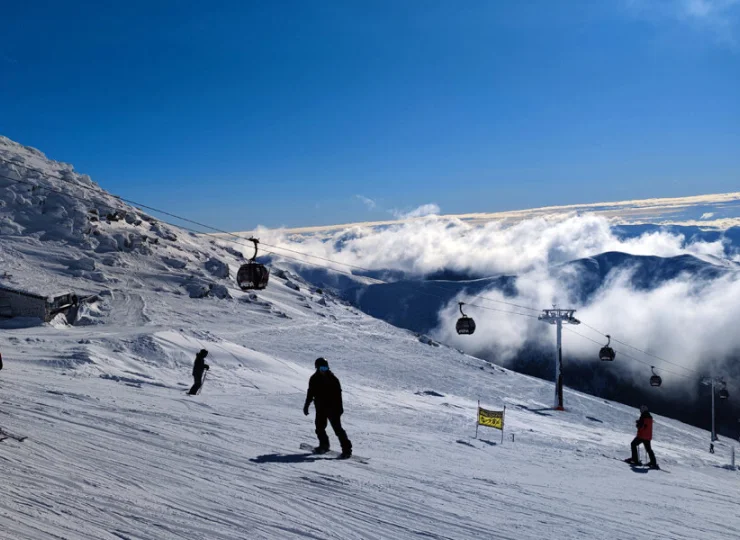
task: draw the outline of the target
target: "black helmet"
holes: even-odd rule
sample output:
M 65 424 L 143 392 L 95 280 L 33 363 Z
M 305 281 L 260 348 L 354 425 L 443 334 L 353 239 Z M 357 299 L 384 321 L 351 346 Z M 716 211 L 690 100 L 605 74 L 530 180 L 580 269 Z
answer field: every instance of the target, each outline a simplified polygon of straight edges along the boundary
M 328 363 L 326 359 L 322 357 L 320 357 L 315 360 L 315 368 L 318 369 L 321 367 L 325 367 L 327 368 L 329 367 Z
M 205 349 L 201 349 L 198 354 L 198 356 L 202 357 L 206 357 L 208 355 L 208 351 Z
M 645 413 L 648 412 L 648 407 L 646 405 L 642 405 L 640 408 L 641 413 Z

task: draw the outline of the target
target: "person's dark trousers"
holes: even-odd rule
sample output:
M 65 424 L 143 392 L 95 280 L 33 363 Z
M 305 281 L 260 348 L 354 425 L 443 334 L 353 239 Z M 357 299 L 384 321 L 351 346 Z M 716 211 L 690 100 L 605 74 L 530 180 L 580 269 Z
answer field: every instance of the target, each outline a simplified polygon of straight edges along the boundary
M 656 459 L 651 447 L 651 441 L 642 439 L 636 437 L 631 444 L 632 456 L 632 460 L 637 463 L 638 457 L 637 447 L 641 444 L 643 444 L 647 453 L 649 457 L 650 462 L 648 463 L 655 465 L 656 463 Z
M 352 450 L 352 444 L 341 424 L 341 415 L 333 414 L 326 411 L 317 411 L 315 420 L 316 432 L 319 442 L 319 447 L 329 449 L 330 445 L 328 436 L 326 432 L 327 423 L 331 423 L 332 428 L 340 442 L 341 447 L 343 452 Z
M 199 389 L 202 383 L 202 373 L 199 375 L 194 375 L 194 383 L 189 392 L 190 395 L 195 395 Z

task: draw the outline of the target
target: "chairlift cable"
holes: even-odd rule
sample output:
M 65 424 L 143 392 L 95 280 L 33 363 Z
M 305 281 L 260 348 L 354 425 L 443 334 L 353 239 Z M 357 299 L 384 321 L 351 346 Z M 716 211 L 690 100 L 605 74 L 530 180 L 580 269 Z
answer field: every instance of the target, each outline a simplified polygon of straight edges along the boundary
M 0 178 L 8 180 L 12 182 L 24 184 L 49 192 L 54 193 L 80 201 L 89 205 L 91 201 L 82 197 L 56 189 L 36 184 L 28 180 L 13 178 L 0 173 Z M 294 257 L 268 250 L 263 250 L 264 253 L 273 255 L 300 262 L 306 262 Z M 181 225 L 174 225 L 182 230 L 196 234 L 203 234 L 202 232 L 187 226 Z M 124 210 L 121 208 L 103 202 L 97 203 L 98 205 L 111 210 Z M 358 277 L 356 274 L 338 269 L 331 269 L 335 272 L 354 277 Z M 358 276 L 381 284 L 386 282 L 375 278 L 364 276 Z M 226 240 L 239 245 L 252 247 L 243 242 L 238 242 L 234 240 Z M 83 188 L 88 186 L 79 186 Z M 1 157 L 0 161 L 4 161 Z
M 0 156 L 0 161 L 15 167 L 21 167 L 27 170 L 68 183 L 78 188 L 82 188 L 100 195 L 107 195 L 138 207 L 143 208 L 229 236 L 236 240 L 225 238 L 222 240 L 229 241 L 244 246 L 244 238 L 234 233 L 209 225 L 154 207 L 126 198 L 113 195 L 100 188 L 96 189 L 90 186 L 74 183 L 70 180 L 54 174 L 22 164 L 15 163 Z M 357 269 L 370 273 L 375 271 L 361 266 L 342 262 L 292 249 L 261 242 L 264 246 L 301 255 L 301 256 L 329 262 L 333 264 Z M 534 308 L 520 305 L 479 295 L 479 298 L 492 302 L 537 312 L 541 310 Z M 90 201 L 54 189 L 37 186 L 48 191 L 56 192 L 89 203 Z M 304 263 L 306 261 L 271 251 L 269 253 Z M 201 231 L 198 231 L 179 225 L 175 225 L 198 234 L 205 234 Z M 18 181 L 36 186 L 31 182 L 5 177 L 12 181 Z M 428 283 L 432 288 L 444 289 L 439 285 Z M 115 210 L 119 209 L 112 206 L 107 206 Z M 380 284 L 385 282 L 376 279 Z M 356 275 L 342 272 L 346 275 Z M 339 272 L 332 268 L 328 269 Z
M 564 330 L 568 331 L 596 344 L 601 346 L 601 343 L 587 336 L 576 331 L 569 327 L 564 327 Z M 650 363 L 639 359 L 626 353 L 622 351 L 617 351 L 620 355 L 647 366 L 652 367 Z M 683 374 L 672 371 L 662 368 L 656 368 L 662 372 L 669 373 L 676 376 L 688 379 L 693 380 L 694 378 L 688 375 Z
M 100 188 L 96 189 L 90 186 L 74 183 L 70 180 L 30 166 L 13 162 L 0 156 L 0 161 L 15 167 L 20 167 L 47 177 L 55 178 L 59 180 L 90 191 L 100 195 L 112 196 L 121 201 L 208 229 L 233 237 L 235 240 L 227 238 L 223 240 L 245 246 L 244 239 L 239 235 L 163 210 L 126 198 L 113 195 Z M 302 256 L 316 259 L 369 272 L 373 270 L 348 263 L 345 263 L 283 247 L 262 243 L 265 246 L 298 254 Z M 39 185 L 24 179 L 15 179 L 0 173 L 0 177 L 14 182 L 23 183 L 41 189 L 79 200 L 88 204 L 92 201 L 78 196 L 51 188 Z M 614 341 L 641 353 L 690 372 L 699 374 L 699 372 L 633 346 L 625 342 L 612 337 Z M 537 309 L 479 295 L 474 300 L 482 299 L 487 301 L 533 311 L 541 311 Z M 488 310 L 538 319 L 537 316 L 521 313 L 496 309 L 471 303 L 465 304 Z M 363 277 L 374 281 L 380 284 L 387 283 L 381 280 L 367 276 L 358 276 L 352 273 L 330 268 L 326 268 L 333 271 L 354 277 Z M 303 260 L 273 251 L 264 250 L 267 253 L 304 263 Z M 606 334 L 581 320 L 581 324 L 605 337 Z M 205 233 L 180 225 L 175 225 L 181 229 L 198 234 Z M 418 292 L 443 299 L 441 296 L 424 291 Z M 102 202 L 103 206 L 116 210 L 121 209 Z M 430 283 L 431 287 L 442 289 L 441 286 Z M 568 328 L 567 330 L 578 334 L 585 338 L 590 339 Z M 634 358 L 622 352 L 621 354 L 630 358 Z
M 701 374 L 699 371 L 689 368 L 677 363 L 673 362 L 654 354 L 638 348 L 631 345 L 623 341 L 613 337 L 611 337 L 612 340 L 625 346 L 636 351 L 666 363 L 680 368 L 693 373 Z M 582 321 L 581 322 L 582 325 L 606 337 L 608 335 L 593 327 Z

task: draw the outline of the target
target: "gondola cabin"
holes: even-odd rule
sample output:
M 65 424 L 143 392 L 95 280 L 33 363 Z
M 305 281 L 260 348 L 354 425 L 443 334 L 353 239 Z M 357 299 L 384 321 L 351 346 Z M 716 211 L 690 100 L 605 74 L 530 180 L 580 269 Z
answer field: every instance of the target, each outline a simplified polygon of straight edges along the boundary
M 239 268 L 237 275 L 237 285 L 243 290 L 261 290 L 266 288 L 269 280 L 269 269 L 264 265 L 250 261 Z
M 660 387 L 662 384 L 662 378 L 654 372 L 654 366 L 651 366 L 652 375 L 650 378 L 650 385 L 653 387 Z
M 261 290 L 266 288 L 269 280 L 269 268 L 262 264 L 255 261 L 257 256 L 259 240 L 253 237 L 248 239 L 254 243 L 254 256 L 246 263 L 241 266 L 238 271 L 236 277 L 238 286 L 244 291 L 251 290 Z
M 723 389 L 719 390 L 718 395 L 720 399 L 728 399 L 729 397 L 729 393 L 725 388 L 721 388 Z
M 470 316 L 464 316 L 459 318 L 456 324 L 456 330 L 459 335 L 470 335 L 475 332 L 476 326 L 475 322 Z
M 471 335 L 475 332 L 476 326 L 475 321 L 470 317 L 465 314 L 462 309 L 463 302 L 459 302 L 459 306 L 460 312 L 462 316 L 458 320 L 456 324 L 456 328 L 457 334 L 462 335 Z
M 599 357 L 601 361 L 614 361 L 615 357 L 615 352 L 610 346 L 610 336 L 606 335 L 608 342 L 605 346 L 601 348 L 599 353 Z

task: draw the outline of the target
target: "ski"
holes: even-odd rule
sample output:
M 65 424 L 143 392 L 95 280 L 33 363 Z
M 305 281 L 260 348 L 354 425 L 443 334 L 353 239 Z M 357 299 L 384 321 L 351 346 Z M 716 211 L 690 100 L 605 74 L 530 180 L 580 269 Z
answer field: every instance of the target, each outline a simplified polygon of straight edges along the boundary
M 345 459 L 352 460 L 356 461 L 360 463 L 367 464 L 369 460 L 369 458 L 353 455 L 348 458 L 341 458 L 341 453 L 333 450 L 328 450 L 327 452 L 320 454 L 314 454 L 318 456 L 322 455 L 330 457 L 336 459 Z M 313 453 L 314 446 L 310 444 L 306 443 L 300 443 L 300 449 Z
M 26 437 L 28 436 L 22 436 L 18 435 L 8 432 L 2 428 L 0 428 L 0 436 L 3 436 L 3 438 L 10 438 L 19 442 L 21 442 L 28 438 Z

